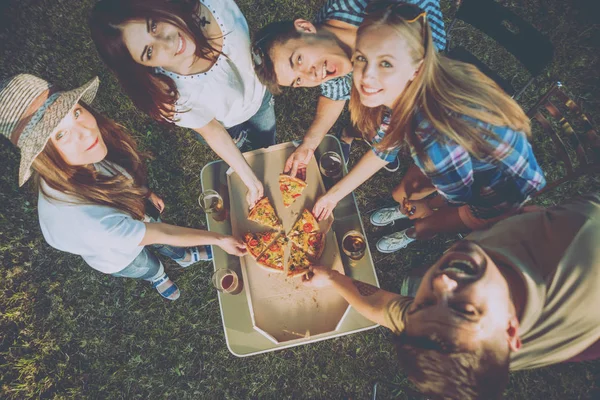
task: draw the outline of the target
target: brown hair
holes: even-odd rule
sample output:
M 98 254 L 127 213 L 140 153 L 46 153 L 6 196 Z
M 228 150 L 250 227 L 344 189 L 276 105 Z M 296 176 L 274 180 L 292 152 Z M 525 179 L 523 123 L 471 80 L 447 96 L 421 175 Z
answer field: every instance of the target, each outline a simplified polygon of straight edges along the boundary
M 415 79 L 410 82 L 396 101 L 391 112 L 391 123 L 384 138 L 378 147 L 382 149 L 397 147 L 407 141 L 420 157 L 424 157 L 426 163 L 431 162 L 424 155 L 415 134 L 414 118 L 415 110 L 419 110 L 425 119 L 430 122 L 434 129 L 443 135 L 439 140 L 452 140 L 480 160 L 494 154 L 485 136 L 495 137 L 494 133 L 460 117 L 464 115 L 495 126 L 507 126 L 514 130 L 530 135 L 530 122 L 520 106 L 511 98 L 492 80 L 478 70 L 475 66 L 447 58 L 438 54 L 433 44 L 430 27 L 424 15 L 411 23 L 401 16 L 400 7 L 388 6 L 367 14 L 357 33 L 357 38 L 368 29 L 383 25 L 393 27 L 406 42 L 415 68 L 422 61 Z M 349 107 L 352 121 L 361 132 L 373 132 L 378 129 L 384 110 L 384 106 L 369 108 L 361 104 L 357 90 L 353 84 Z
M 53 198 L 45 192 L 40 184 L 42 179 L 52 188 L 66 194 L 77 198 L 78 202 L 102 205 L 118 209 L 129 214 L 139 220 L 143 219 L 145 207 L 144 199 L 147 193 L 146 182 L 145 154 L 138 152 L 136 143 L 124 128 L 113 121 L 96 112 L 84 103 L 79 103 L 94 116 L 108 151 L 105 159 L 114 163 L 125 169 L 132 177 L 134 181 L 123 175 L 108 176 L 98 173 L 92 166 L 73 166 L 66 163 L 50 139 L 44 149 L 35 159 L 32 165 L 34 172 L 34 184 L 46 197 Z
M 179 95 L 174 81 L 165 75 L 155 73 L 154 68 L 138 64 L 131 56 L 122 39 L 122 26 L 130 21 L 151 19 L 168 23 L 175 26 L 194 40 L 197 57 L 212 60 L 221 53 L 211 46 L 208 40 L 203 34 L 198 17 L 200 2 L 196 0 L 101 0 L 94 7 L 89 20 L 92 38 L 101 58 L 115 74 L 126 93 L 137 107 L 157 121 L 174 123 L 173 116 L 173 107 Z
M 413 337 L 403 333 L 394 340 L 398 358 L 404 371 L 421 392 L 436 399 L 473 400 L 481 399 L 492 400 L 501 398 L 508 381 L 509 369 L 509 356 L 510 352 L 506 343 L 482 343 L 480 348 L 474 351 L 465 351 L 434 336 L 430 337 Z
M 293 20 L 272 22 L 259 30 L 254 37 L 252 48 L 255 72 L 260 81 L 268 88 L 271 93 L 277 95 L 282 93 L 281 87 L 278 83 L 276 74 L 271 56 L 271 52 L 275 46 L 284 44 L 291 39 L 299 38 L 303 35 L 296 28 Z

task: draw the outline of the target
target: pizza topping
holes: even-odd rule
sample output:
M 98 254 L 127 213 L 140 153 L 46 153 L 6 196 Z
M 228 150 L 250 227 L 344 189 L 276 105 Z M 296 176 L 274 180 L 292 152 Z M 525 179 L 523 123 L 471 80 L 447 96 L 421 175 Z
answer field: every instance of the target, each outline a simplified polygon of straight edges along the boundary
M 276 244 L 273 244 L 269 249 L 269 250 L 274 251 L 278 251 L 280 248 L 281 247 Z
M 303 228 L 304 232 L 308 233 L 312 231 L 313 229 L 313 225 L 310 223 L 305 223 L 303 226 Z
M 258 240 L 254 239 L 253 239 L 249 241 L 249 244 L 254 247 L 258 245 L 259 244 Z
M 288 268 L 288 276 L 294 276 L 301 275 L 307 272 L 312 264 L 306 253 L 299 247 L 292 243 L 292 247 L 290 253 L 290 260 Z
M 256 222 L 263 225 L 268 226 L 275 229 L 281 229 L 281 223 L 275 212 L 275 211 L 268 198 L 264 196 L 250 211 L 248 217 L 249 220 Z
M 300 197 L 302 192 L 307 185 L 305 182 L 297 178 L 290 177 L 289 175 L 281 174 L 279 178 L 280 189 L 282 196 L 283 202 L 285 207 L 289 207 L 292 203 L 293 204 L 296 198 Z

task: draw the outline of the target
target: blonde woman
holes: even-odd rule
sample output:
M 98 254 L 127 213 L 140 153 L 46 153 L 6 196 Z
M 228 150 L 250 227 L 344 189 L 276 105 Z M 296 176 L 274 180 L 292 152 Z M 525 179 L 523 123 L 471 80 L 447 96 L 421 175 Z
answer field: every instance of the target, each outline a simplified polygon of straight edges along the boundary
M 217 245 L 230 254 L 240 256 L 245 253 L 245 245 L 235 238 L 195 229 L 180 227 L 160 222 L 157 214 L 151 219 L 152 209 L 158 214 L 164 209 L 164 202 L 145 186 L 146 180 L 143 156 L 137 150 L 136 144 L 122 127 L 92 110 L 88 105 L 94 99 L 98 86 L 98 78 L 77 89 L 69 91 L 58 91 L 46 81 L 31 75 L 22 74 L 0 81 L 0 132 L 21 150 L 19 185 L 23 185 L 33 173 L 38 191 L 38 213 L 42 232 L 49 245 L 60 250 L 79 255 L 93 268 L 105 274 L 148 280 L 164 299 L 175 300 L 180 296 L 179 290 L 166 274 L 161 262 L 148 248 L 153 247 L 185 268 L 199 261 L 212 259 L 211 245 Z
M 430 238 L 441 232 L 454 232 L 481 229 L 515 212 L 529 196 L 545 185 L 545 180 L 527 139 L 530 133 L 529 121 L 522 109 L 491 80 L 473 66 L 441 56 L 434 49 L 426 13 L 417 7 L 406 3 L 374 2 L 367 9 L 368 14 L 359 29 L 353 60 L 354 77 L 350 108 L 352 121 L 374 144 L 372 150 L 366 154 L 346 177 L 333 187 L 314 206 L 314 214 L 322 219 L 330 214 L 338 201 L 369 178 L 396 156 L 402 146 L 407 145 L 414 162 L 398 187 L 393 190 L 393 197 L 400 205 L 379 210 L 370 217 L 373 225 L 384 226 L 404 217 L 415 220 L 414 227 L 384 237 L 376 244 L 380 252 L 393 252 L 405 247 L 414 240 Z

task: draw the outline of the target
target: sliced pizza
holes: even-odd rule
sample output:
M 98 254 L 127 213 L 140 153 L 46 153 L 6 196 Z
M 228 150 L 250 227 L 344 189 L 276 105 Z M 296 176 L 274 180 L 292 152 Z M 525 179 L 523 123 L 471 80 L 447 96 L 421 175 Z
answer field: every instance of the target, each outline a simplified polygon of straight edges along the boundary
M 305 209 L 300 217 L 296 222 L 292 228 L 290 232 L 290 236 L 294 236 L 294 232 L 302 232 L 309 233 L 318 232 L 319 230 L 318 222 L 311 212 Z
M 307 183 L 301 179 L 284 174 L 280 174 L 279 179 L 279 185 L 283 200 L 283 203 L 286 208 L 290 206 L 294 203 L 296 199 L 300 197 L 303 191 L 306 187 Z
M 257 262 L 261 265 L 269 269 L 279 272 L 283 272 L 284 268 L 284 260 L 285 250 L 287 243 L 288 239 L 285 235 L 281 235 L 257 258 Z
M 293 243 L 292 243 L 289 260 L 288 261 L 288 269 L 287 276 L 290 277 L 298 276 L 306 274 L 312 264 L 312 262 L 308 255 L 304 252 L 302 248 Z
M 254 233 L 250 232 L 245 234 L 244 239 L 248 252 L 255 258 L 259 257 L 260 254 L 264 252 L 271 243 L 276 238 L 277 234 L 276 232 L 268 232 Z
M 264 197 L 257 202 L 255 206 L 251 209 L 249 213 L 248 218 L 250 220 L 277 230 L 282 230 L 282 224 L 268 198 Z
M 319 259 L 324 249 L 325 245 L 325 234 L 318 232 L 311 232 L 307 233 L 303 231 L 292 231 L 289 236 L 291 241 L 298 246 L 305 252 L 309 255 L 314 259 Z

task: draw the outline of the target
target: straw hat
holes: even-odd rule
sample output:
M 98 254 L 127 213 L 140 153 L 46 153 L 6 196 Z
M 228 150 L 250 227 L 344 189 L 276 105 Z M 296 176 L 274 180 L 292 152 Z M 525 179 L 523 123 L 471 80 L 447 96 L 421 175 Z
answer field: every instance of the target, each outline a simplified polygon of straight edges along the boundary
M 43 150 L 52 132 L 69 112 L 80 100 L 88 104 L 92 102 L 96 95 L 99 83 L 98 76 L 81 87 L 70 91 L 55 91 L 51 84 L 44 80 L 35 76 L 27 74 L 20 74 L 10 78 L 0 81 L 0 132 L 21 150 L 21 159 L 19 173 L 19 186 L 23 185 L 32 174 L 31 166 L 34 160 Z

